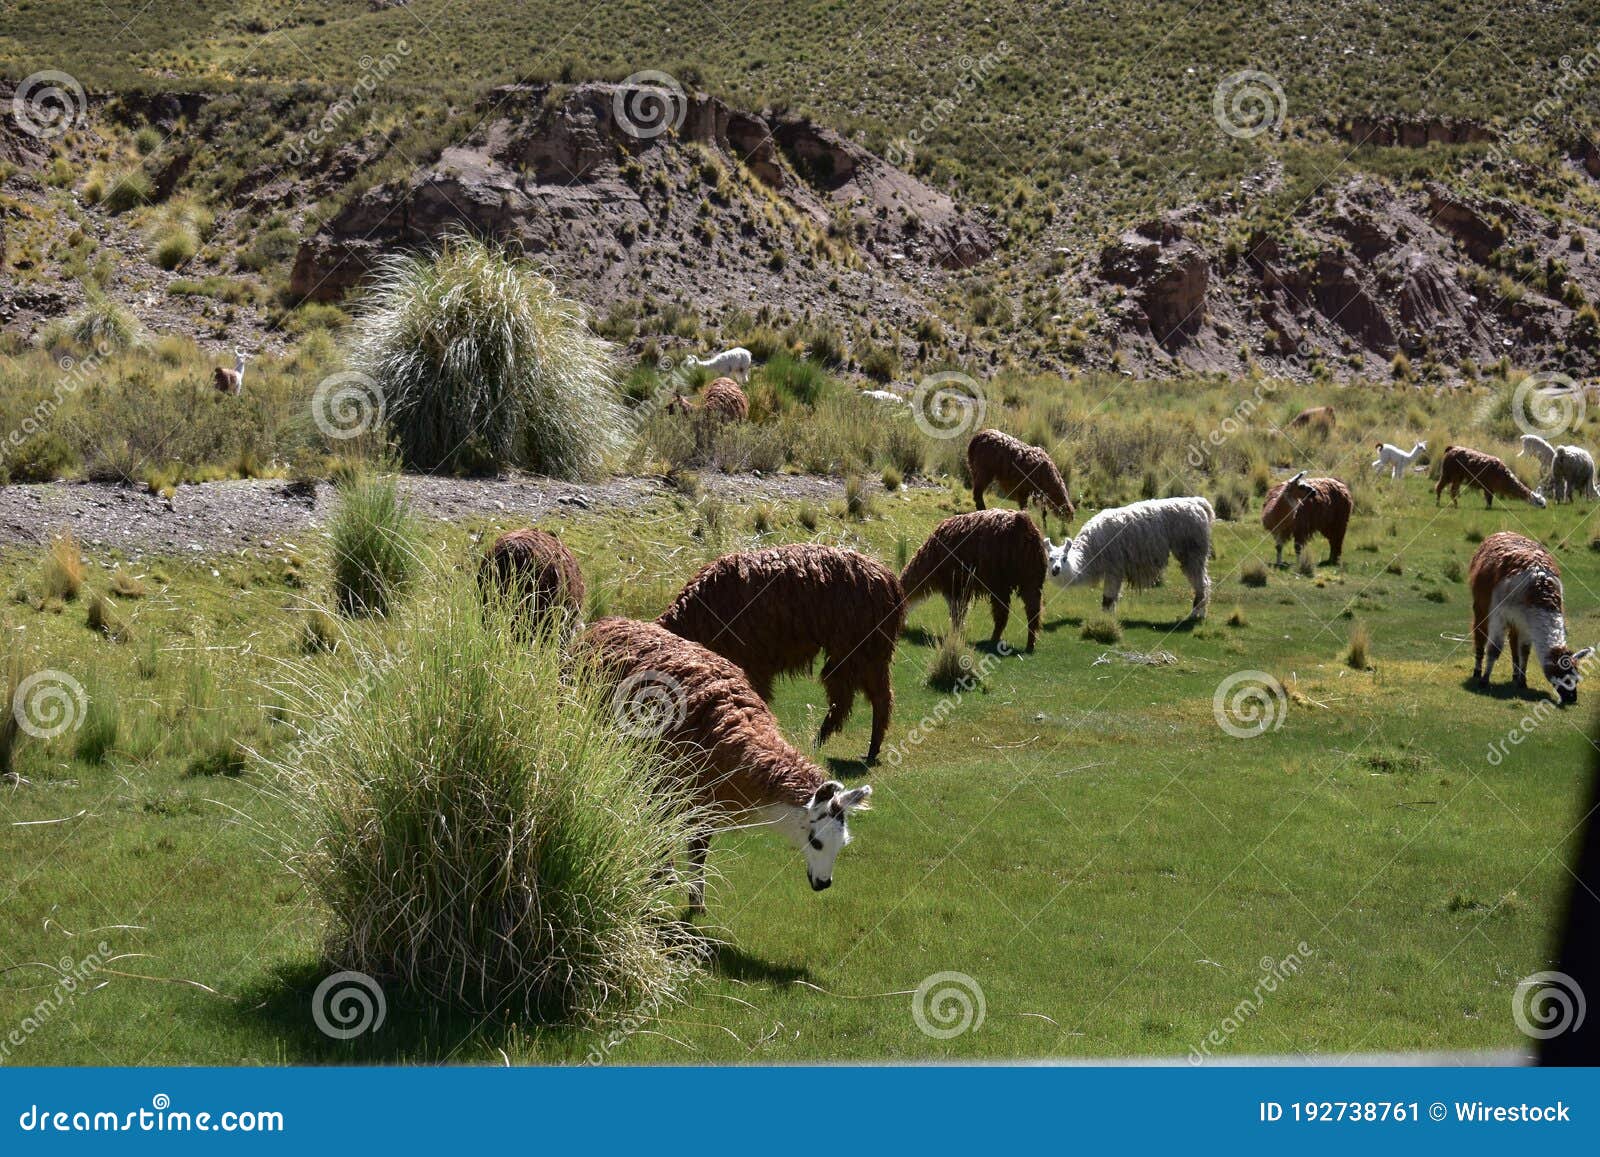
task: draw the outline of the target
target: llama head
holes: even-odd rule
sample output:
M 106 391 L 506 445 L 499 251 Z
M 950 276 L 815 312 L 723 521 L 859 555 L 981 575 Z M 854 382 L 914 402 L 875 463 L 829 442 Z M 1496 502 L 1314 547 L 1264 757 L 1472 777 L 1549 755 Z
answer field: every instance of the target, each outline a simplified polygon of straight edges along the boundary
M 1576 705 L 1578 684 L 1581 679 L 1583 666 L 1594 654 L 1596 648 L 1592 646 L 1573 652 L 1563 644 L 1550 649 L 1544 663 L 1545 675 L 1557 693 L 1559 706 Z
M 1547 501 L 1540 490 L 1535 490 L 1530 493 L 1529 498 L 1530 503 L 1537 508 L 1545 508 L 1547 505 Z
M 1053 582 L 1061 586 L 1068 586 L 1077 578 L 1077 571 L 1070 554 L 1073 539 L 1065 537 L 1060 544 L 1054 544 L 1048 539 L 1044 540 L 1047 550 L 1047 573 Z
M 676 392 L 666 406 L 665 411 L 669 414 L 687 414 L 692 408 L 692 403 L 687 397 Z
M 851 812 L 868 809 L 872 788 L 866 785 L 848 791 L 838 781 L 828 781 L 820 786 L 805 806 L 804 852 L 809 883 L 814 891 L 824 890 L 831 885 L 834 863 L 840 851 L 851 839 L 848 829 L 848 818 Z

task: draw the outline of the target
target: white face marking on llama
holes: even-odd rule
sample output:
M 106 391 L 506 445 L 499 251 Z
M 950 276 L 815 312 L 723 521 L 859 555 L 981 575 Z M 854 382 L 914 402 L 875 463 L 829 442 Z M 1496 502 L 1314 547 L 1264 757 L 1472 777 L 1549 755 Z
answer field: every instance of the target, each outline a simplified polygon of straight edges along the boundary
M 1559 657 L 1546 671 L 1546 677 L 1557 692 L 1558 704 L 1563 707 L 1576 704 L 1578 686 L 1583 676 L 1583 665 L 1595 653 L 1595 646 L 1590 646 Z
M 834 862 L 844 846 L 849 843 L 848 818 L 850 812 L 867 809 L 872 789 L 866 785 L 848 791 L 837 781 L 828 781 L 820 787 L 806 806 L 806 823 L 803 848 L 810 885 L 815 892 L 831 886 Z
M 1047 537 L 1046 542 L 1048 562 L 1048 573 L 1052 581 L 1062 586 L 1070 585 L 1073 575 L 1068 556 L 1073 540 L 1069 538 L 1065 539 L 1059 544 L 1053 544 Z

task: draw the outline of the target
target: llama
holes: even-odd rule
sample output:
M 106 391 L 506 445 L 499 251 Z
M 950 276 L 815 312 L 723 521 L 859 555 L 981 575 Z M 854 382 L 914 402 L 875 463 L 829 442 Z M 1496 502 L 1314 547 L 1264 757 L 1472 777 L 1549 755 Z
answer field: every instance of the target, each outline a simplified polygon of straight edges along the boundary
M 1516 532 L 1500 531 L 1485 539 L 1474 555 L 1467 576 L 1473 599 L 1472 628 L 1474 647 L 1473 677 L 1479 687 L 1488 687 L 1494 664 L 1507 641 L 1511 650 L 1514 687 L 1527 689 L 1527 663 L 1530 651 L 1536 651 L 1542 671 L 1556 691 L 1561 707 L 1576 703 L 1581 663 L 1595 651 L 1592 646 L 1573 653 L 1567 644 L 1563 610 L 1563 593 L 1558 564 L 1540 544 Z
M 968 445 L 967 458 L 975 506 L 981 511 L 986 509 L 984 494 L 992 482 L 1004 497 L 1016 501 L 1023 511 L 1036 496 L 1048 528 L 1048 512 L 1054 510 L 1069 526 L 1075 512 L 1064 481 L 1054 462 L 1046 452 L 998 430 L 986 429 L 973 436 Z
M 1076 538 L 1070 538 L 1057 545 L 1046 539 L 1051 580 L 1061 586 L 1103 582 L 1102 609 L 1113 614 L 1125 580 L 1138 590 L 1153 587 L 1161 581 L 1169 556 L 1176 558 L 1195 593 L 1189 619 L 1204 618 L 1209 603 L 1210 583 L 1207 567 L 1215 515 L 1210 503 L 1202 497 L 1182 497 L 1139 501 L 1128 506 L 1103 510 L 1085 523 Z
M 1520 446 L 1516 457 L 1531 456 L 1539 462 L 1541 483 L 1550 477 L 1550 472 L 1557 449 L 1543 438 L 1533 434 L 1524 434 L 1520 440 Z
M 1371 468 L 1380 472 L 1389 470 L 1392 480 L 1400 480 L 1426 449 L 1428 444 L 1424 441 L 1417 441 L 1409 453 L 1400 450 L 1398 446 L 1388 443 L 1377 443 L 1378 458 L 1371 463 Z
M 1588 499 L 1600 499 L 1600 488 L 1596 484 L 1596 467 L 1593 457 L 1581 447 L 1564 445 L 1555 449 L 1550 466 L 1551 497 L 1556 502 L 1571 501 L 1577 493 Z
M 1336 412 L 1332 406 L 1320 406 L 1306 409 L 1297 414 L 1288 424 L 1289 429 L 1298 429 L 1313 428 L 1323 433 L 1330 433 L 1336 424 Z
M 480 590 L 487 599 L 494 591 L 513 601 L 517 616 L 531 626 L 552 613 L 558 615 L 572 626 L 581 625 L 586 589 L 581 569 L 575 557 L 559 538 L 535 527 L 505 532 L 496 539 L 480 564 L 478 579 Z
M 1458 505 L 1458 495 L 1463 484 L 1480 490 L 1485 494 L 1487 507 L 1491 509 L 1495 495 L 1520 498 L 1539 508 L 1547 506 L 1545 498 L 1539 493 L 1528 488 L 1500 458 L 1469 448 L 1452 446 L 1444 452 L 1440 475 L 1435 491 L 1437 506 L 1445 488 L 1449 486 L 1453 505 Z
M 223 367 L 215 367 L 213 373 L 213 386 L 219 393 L 238 396 L 241 392 L 247 356 L 244 352 L 235 351 L 235 367 L 231 370 Z
M 747 384 L 753 361 L 751 353 L 743 347 L 735 347 L 703 360 L 691 355 L 684 358 L 685 364 L 696 367 L 710 369 L 719 377 L 726 376 L 736 379 L 739 384 Z
M 862 397 L 878 402 L 900 406 L 908 405 L 908 400 L 899 394 L 890 390 L 872 389 L 860 391 Z
M 819 675 L 830 704 L 815 741 L 819 746 L 843 727 L 853 708 L 856 691 L 861 691 L 872 705 L 872 731 L 866 762 L 875 762 L 891 717 L 894 699 L 891 677 L 893 655 L 906 613 L 904 594 L 895 573 L 857 552 L 810 544 L 799 544 L 727 555 L 705 566 L 685 587 L 656 622 L 675 633 L 703 645 L 742 667 L 759 697 L 770 702 L 777 675 L 809 671 L 818 654 L 826 654 Z
M 704 809 L 708 823 L 689 842 L 691 912 L 704 913 L 705 867 L 712 829 L 755 820 L 770 824 L 804 853 L 808 880 L 814 892 L 830 887 L 837 855 L 850 840 L 849 814 L 867 809 L 872 790 L 867 784 L 849 790 L 824 776 L 818 768 L 784 739 L 774 716 L 739 668 L 724 658 L 657 625 L 609 617 L 591 625 L 579 639 L 579 651 L 592 657 L 602 678 L 615 689 L 618 718 L 649 727 L 669 757 L 672 772 L 686 777 L 696 805 Z M 663 691 L 671 698 L 653 713 L 647 696 Z M 636 703 L 624 701 L 630 694 L 641 696 Z
M 748 399 L 738 383 L 728 377 L 720 377 L 707 384 L 698 401 L 676 393 L 666 408 L 668 413 L 686 414 L 699 413 L 709 420 L 728 422 L 741 422 L 747 420 L 749 411 Z
M 1329 543 L 1331 565 L 1339 562 L 1353 504 L 1349 488 L 1342 482 L 1333 478 L 1306 478 L 1307 471 L 1303 471 L 1268 491 L 1262 511 L 1262 525 L 1275 539 L 1277 566 L 1283 566 L 1284 543 L 1292 537 L 1297 556 L 1315 534 L 1322 533 Z
M 1025 511 L 984 510 L 955 515 L 940 522 L 900 575 L 908 608 L 935 593 L 943 595 L 950 609 L 952 629 L 960 627 L 969 600 L 981 592 L 989 597 L 993 619 L 992 644 L 999 645 L 1009 619 L 1011 594 L 1017 592 L 1028 617 L 1027 652 L 1032 654 L 1041 625 L 1041 598 L 1047 559 L 1045 540 Z

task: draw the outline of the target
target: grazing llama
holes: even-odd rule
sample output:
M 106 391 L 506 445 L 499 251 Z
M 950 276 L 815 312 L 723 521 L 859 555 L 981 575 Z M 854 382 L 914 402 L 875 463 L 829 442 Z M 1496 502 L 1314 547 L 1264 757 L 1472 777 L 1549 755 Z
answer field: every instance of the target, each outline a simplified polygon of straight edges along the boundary
M 947 600 L 953 629 L 959 627 L 971 598 L 984 593 L 989 597 L 993 620 L 992 644 L 999 644 L 1009 619 L 1011 594 L 1018 593 L 1028 618 L 1027 651 L 1032 654 L 1041 625 L 1042 591 L 1047 560 L 1045 540 L 1025 511 L 983 510 L 956 515 L 942 521 L 909 562 L 900 576 L 908 607 L 938 592 Z
M 696 804 L 705 810 L 710 826 L 692 836 L 689 847 L 691 911 L 704 912 L 704 870 L 712 829 L 756 821 L 770 824 L 804 853 L 809 887 L 818 892 L 831 886 L 836 857 L 850 839 L 848 816 L 867 808 L 872 789 L 867 784 L 849 790 L 829 778 L 784 739 L 774 716 L 738 667 L 722 657 L 655 624 L 608 617 L 591 625 L 579 641 L 618 696 L 617 713 L 626 726 L 645 727 L 659 740 L 675 772 L 688 778 Z
M 981 511 L 985 509 L 984 493 L 992 483 L 1004 497 L 1017 502 L 1020 509 L 1025 509 L 1035 497 L 1039 500 L 1042 516 L 1045 520 L 1052 509 L 1069 526 L 1075 512 L 1064 481 L 1054 462 L 1046 452 L 998 430 L 986 429 L 973 436 L 968 445 L 967 457 L 975 506 Z
M 686 365 L 709 369 L 719 376 L 726 376 L 736 379 L 739 384 L 747 384 L 753 363 L 751 352 L 742 347 L 735 347 L 704 360 L 691 355 L 684 359 Z
M 1590 500 L 1600 499 L 1600 488 L 1596 484 L 1596 466 L 1593 458 L 1586 449 L 1575 446 L 1565 445 L 1556 448 L 1551 462 L 1550 477 L 1553 501 L 1558 503 L 1569 501 L 1579 494 Z
M 581 625 L 586 589 L 581 568 L 568 547 L 557 537 L 535 527 L 505 532 L 495 540 L 481 562 L 478 576 L 479 588 L 486 599 L 495 591 L 512 601 L 517 615 L 528 627 L 535 627 L 548 616 L 560 615 L 568 626 Z
M 1306 478 L 1307 471 L 1303 471 L 1268 491 L 1263 508 L 1262 525 L 1275 539 L 1277 565 L 1282 566 L 1284 543 L 1292 538 L 1297 556 L 1315 534 L 1322 533 L 1330 545 L 1330 564 L 1339 563 L 1353 505 L 1349 489 L 1342 481 L 1332 478 Z
M 1289 429 L 1313 429 L 1324 434 L 1331 433 L 1336 423 L 1336 411 L 1331 405 L 1304 409 L 1288 423 Z
M 1371 463 L 1371 468 L 1378 472 L 1389 471 L 1393 480 L 1400 480 L 1426 449 L 1427 445 L 1425 441 L 1417 441 L 1409 453 L 1401 450 L 1396 445 L 1388 443 L 1377 443 L 1377 459 Z
M 762 699 L 770 702 L 776 676 L 810 671 L 818 655 L 825 656 L 819 674 L 830 703 L 816 739 L 819 746 L 846 724 L 859 690 L 872 705 L 872 733 L 866 761 L 876 761 L 895 703 L 890 668 L 905 614 L 905 598 L 896 574 L 858 552 L 811 544 L 799 544 L 727 555 L 705 566 L 687 585 L 656 622 L 677 634 L 706 646 L 741 667 Z
M 246 363 L 248 359 L 245 353 L 236 351 L 235 355 L 236 359 L 234 368 L 215 367 L 213 373 L 213 385 L 218 392 L 235 396 L 241 393 Z
M 738 383 L 727 377 L 719 377 L 706 386 L 698 400 L 691 399 L 681 394 L 676 394 L 666 407 L 667 413 L 684 414 L 699 414 L 708 420 L 722 422 L 741 422 L 747 420 L 749 411 L 748 399 Z
M 1102 609 L 1113 615 L 1124 581 L 1141 590 L 1156 586 L 1163 576 L 1169 557 L 1176 558 L 1195 595 L 1189 619 L 1204 618 L 1209 603 L 1210 583 L 1208 571 L 1214 510 L 1202 496 L 1144 500 L 1125 507 L 1103 510 L 1085 523 L 1077 536 L 1056 545 L 1046 539 L 1051 580 L 1061 586 L 1103 582 Z
M 1520 498 L 1539 508 L 1547 506 L 1545 498 L 1525 485 L 1500 458 L 1470 448 L 1451 446 L 1444 452 L 1439 479 L 1436 485 L 1436 506 L 1446 486 L 1450 489 L 1453 505 L 1458 505 L 1458 494 L 1463 485 L 1481 490 L 1485 494 L 1487 507 L 1491 509 L 1495 495 Z
M 1519 689 L 1527 688 L 1527 663 L 1531 651 L 1536 652 L 1542 671 L 1556 691 L 1560 706 L 1576 703 L 1581 663 L 1595 651 L 1592 646 L 1573 653 L 1567 644 L 1559 566 L 1538 542 L 1512 531 L 1501 531 L 1486 538 L 1473 556 L 1467 579 L 1473 598 L 1472 629 L 1474 648 L 1473 676 L 1479 687 L 1488 687 L 1496 659 L 1509 642 L 1513 668 L 1512 683 Z

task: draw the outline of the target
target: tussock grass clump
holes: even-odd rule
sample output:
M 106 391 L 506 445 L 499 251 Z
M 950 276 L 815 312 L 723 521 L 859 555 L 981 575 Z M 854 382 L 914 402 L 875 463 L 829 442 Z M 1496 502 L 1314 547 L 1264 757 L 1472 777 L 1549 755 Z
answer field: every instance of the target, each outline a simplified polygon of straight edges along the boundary
M 125 570 L 117 570 L 112 575 L 109 583 L 109 587 L 113 595 L 128 600 L 135 600 L 144 598 L 148 592 L 146 585 L 136 576 Z
M 1313 577 L 1316 573 L 1316 559 L 1313 550 L 1308 546 L 1300 551 L 1297 557 L 1296 570 L 1302 577 Z
M 1114 616 L 1102 613 L 1086 618 L 1080 630 L 1080 637 L 1085 640 L 1106 644 L 1116 643 L 1122 639 L 1123 633 L 1121 625 Z
M 143 333 L 133 315 L 97 290 L 87 291 L 85 305 L 65 321 L 59 333 L 83 349 L 108 352 L 119 352 L 129 350 L 144 343 Z
M 96 680 L 87 688 L 82 722 L 75 733 L 74 754 L 77 759 L 92 766 L 102 764 L 115 746 L 119 735 L 121 720 L 119 702 L 112 686 L 104 680 Z
M 409 587 L 419 564 L 422 539 L 420 525 L 392 479 L 362 479 L 343 489 L 331 528 L 334 594 L 339 610 L 348 616 L 385 614 Z
M 382 393 L 404 464 L 417 470 L 451 473 L 486 473 L 514 466 L 569 480 L 599 477 L 609 457 L 623 445 L 628 420 L 615 381 L 610 345 L 590 331 L 583 307 L 566 299 L 531 264 L 483 242 L 457 234 L 430 255 L 399 255 L 383 263 L 354 326 L 352 367 L 371 376 Z
M 84 566 L 79 545 L 71 532 L 65 532 L 52 540 L 50 549 L 44 561 L 41 579 L 42 592 L 45 601 L 58 600 L 65 602 L 75 600 L 81 591 L 85 580 Z
M 126 642 L 130 636 L 128 629 L 122 621 L 110 599 L 103 594 L 96 592 L 88 601 L 86 616 L 86 625 L 92 630 L 115 642 Z
M 953 691 L 971 677 L 974 667 L 973 651 L 966 643 L 963 630 L 964 623 L 956 623 L 944 636 L 930 664 L 925 681 L 931 689 L 942 692 Z
M 1248 618 L 1243 608 L 1235 605 L 1226 621 L 1229 626 L 1239 628 L 1248 626 Z
M 1245 586 L 1257 588 L 1266 587 L 1268 580 L 1268 570 L 1266 564 L 1258 559 L 1252 559 L 1241 567 L 1240 580 Z
M 519 638 L 505 600 L 483 607 L 470 583 L 456 582 L 420 608 L 400 652 L 389 652 L 374 628 L 350 642 L 342 661 L 292 666 L 284 693 L 291 715 L 307 732 L 279 768 L 292 815 L 289 830 L 301 852 L 291 863 L 328 916 L 328 952 L 333 963 L 399 982 L 413 995 L 470 1012 L 582 1024 L 621 1007 L 670 1003 L 697 966 L 700 945 L 674 925 L 676 891 L 661 865 L 679 851 L 698 816 L 664 776 L 665 765 L 651 741 L 618 728 L 612 695 L 567 662 L 553 634 Z M 365 693 L 356 707 L 349 706 L 352 683 Z
M 1363 622 L 1357 621 L 1352 624 L 1349 639 L 1349 645 L 1344 657 L 1347 665 L 1356 670 L 1367 670 L 1370 665 L 1370 632 Z

